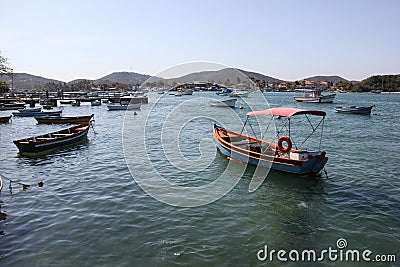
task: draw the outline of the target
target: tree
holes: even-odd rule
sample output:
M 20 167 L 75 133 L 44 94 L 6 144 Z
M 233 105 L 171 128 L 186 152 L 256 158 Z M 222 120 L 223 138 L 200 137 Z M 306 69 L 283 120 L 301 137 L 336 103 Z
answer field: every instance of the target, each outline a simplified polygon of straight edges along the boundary
M 10 89 L 8 84 L 6 82 L 2 81 L 0 83 L 0 94 L 6 93 L 9 92 Z
M 3 57 L 1 54 L 1 50 L 0 52 L 0 75 L 7 75 L 12 73 L 13 72 L 12 67 L 11 69 L 8 65 L 8 59 Z

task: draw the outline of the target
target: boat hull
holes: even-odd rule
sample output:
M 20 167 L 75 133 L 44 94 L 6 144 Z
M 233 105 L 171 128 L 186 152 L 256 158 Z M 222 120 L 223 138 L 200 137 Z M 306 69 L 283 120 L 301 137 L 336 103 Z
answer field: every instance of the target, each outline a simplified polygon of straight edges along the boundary
M 236 104 L 237 99 L 230 99 L 228 100 L 219 101 L 215 100 L 212 100 L 208 103 L 212 106 L 223 107 L 229 107 L 234 108 L 235 106 L 235 102 Z
M 91 114 L 93 115 L 85 116 L 68 117 L 54 116 L 56 117 L 51 116 L 39 117 L 35 117 L 35 118 L 39 124 L 66 124 L 68 123 L 81 124 L 89 122 L 93 117 L 95 115 Z
M 371 114 L 371 111 L 374 106 L 371 106 L 367 107 L 339 107 L 335 108 L 336 112 L 340 113 L 349 114 L 369 115 Z
M 244 149 L 233 144 L 222 137 L 220 132 L 222 131 L 226 133 L 231 134 L 230 139 L 234 135 L 248 138 L 249 143 L 253 143 L 257 140 L 261 143 L 266 142 L 264 141 L 245 136 L 225 129 L 221 127 L 214 125 L 213 133 L 215 142 L 219 151 L 226 156 L 233 159 L 246 163 L 271 169 L 294 174 L 299 174 L 303 175 L 307 174 L 314 175 L 318 175 L 322 170 L 329 158 L 325 156 L 325 152 L 318 152 L 308 156 L 307 160 L 296 160 L 288 158 L 277 157 L 275 151 L 272 151 L 268 154 L 252 149 Z
M 308 97 L 298 96 L 294 97 L 295 100 L 299 102 L 317 103 L 333 103 L 334 99 L 336 95 L 337 94 L 332 94 L 330 95 L 323 96 L 317 97 Z
M 142 103 L 135 103 L 137 104 L 121 105 L 108 105 L 107 107 L 109 111 L 118 110 L 136 110 L 140 109 Z
M 20 117 L 32 117 L 49 116 L 56 116 L 61 114 L 62 113 L 61 109 L 60 111 L 41 112 L 12 112 L 13 116 Z
M 8 123 L 11 117 L 11 114 L 10 116 L 4 117 L 0 117 L 0 123 Z

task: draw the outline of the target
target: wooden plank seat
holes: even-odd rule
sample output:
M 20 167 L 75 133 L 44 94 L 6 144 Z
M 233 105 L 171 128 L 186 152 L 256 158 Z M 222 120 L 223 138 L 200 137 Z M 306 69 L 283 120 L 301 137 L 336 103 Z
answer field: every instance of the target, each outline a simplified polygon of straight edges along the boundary
M 57 136 L 69 136 L 74 134 L 72 133 L 55 133 L 52 135 Z
M 253 141 L 251 141 L 247 139 L 245 139 L 243 140 L 232 142 L 230 142 L 234 145 L 238 145 L 251 144 L 256 144 L 261 142 Z
M 43 137 L 37 137 L 36 140 L 51 140 L 56 138 L 54 137 L 45 137 L 47 138 Z

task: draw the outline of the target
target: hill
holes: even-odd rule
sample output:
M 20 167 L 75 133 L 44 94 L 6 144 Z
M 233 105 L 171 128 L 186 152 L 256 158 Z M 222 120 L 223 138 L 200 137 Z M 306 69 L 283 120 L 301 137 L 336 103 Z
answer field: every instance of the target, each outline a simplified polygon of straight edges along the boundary
M 269 83 L 276 82 L 280 82 L 284 81 L 282 80 L 268 76 L 259 73 L 247 71 L 239 69 L 238 70 L 242 72 L 250 78 L 255 78 L 253 79 L 262 81 L 264 80 Z
M 388 92 L 399 92 L 400 90 L 400 74 L 396 74 L 398 75 L 375 75 L 363 80 L 360 82 L 351 86 L 349 89 L 352 91 L 365 92 L 369 92 L 375 90 L 380 90 Z
M 322 82 L 320 81 L 330 82 L 334 84 L 335 84 L 339 82 L 347 82 L 349 81 L 339 76 L 313 76 L 311 77 L 303 79 L 306 80 L 313 81 L 317 81 Z
M 18 90 L 23 90 L 27 89 L 28 90 L 37 89 L 41 88 L 45 86 L 49 83 L 63 83 L 62 81 L 54 80 L 55 79 L 50 79 L 39 76 L 34 75 L 25 73 L 15 73 L 14 76 L 14 87 Z M 12 78 L 8 76 L 3 76 L 2 79 L 9 84 L 12 85 Z
M 168 83 L 176 82 L 177 83 L 183 83 L 195 81 L 206 81 L 218 83 L 225 83 L 229 80 L 230 83 L 240 83 L 252 78 L 257 79 L 261 81 L 264 80 L 269 82 L 280 81 L 281 80 L 267 76 L 258 73 L 246 71 L 238 69 L 232 68 L 226 68 L 221 70 L 213 71 L 206 71 L 191 73 L 180 77 L 168 79 L 164 80 Z
M 114 72 L 110 74 L 96 80 L 91 81 L 96 84 L 105 83 L 118 83 L 135 85 L 136 84 L 141 84 L 151 77 L 150 75 L 140 74 L 133 72 Z

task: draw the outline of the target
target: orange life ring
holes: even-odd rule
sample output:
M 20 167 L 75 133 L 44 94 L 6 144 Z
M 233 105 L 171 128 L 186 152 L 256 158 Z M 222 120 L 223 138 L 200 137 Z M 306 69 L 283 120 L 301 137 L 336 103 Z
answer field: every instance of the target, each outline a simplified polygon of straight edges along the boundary
M 292 143 L 289 137 L 287 136 L 283 136 L 278 139 L 278 148 L 281 152 L 285 153 L 289 152 L 292 148 Z M 287 144 L 287 146 L 285 147 L 283 147 L 283 142 L 286 142 Z

